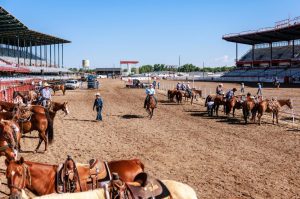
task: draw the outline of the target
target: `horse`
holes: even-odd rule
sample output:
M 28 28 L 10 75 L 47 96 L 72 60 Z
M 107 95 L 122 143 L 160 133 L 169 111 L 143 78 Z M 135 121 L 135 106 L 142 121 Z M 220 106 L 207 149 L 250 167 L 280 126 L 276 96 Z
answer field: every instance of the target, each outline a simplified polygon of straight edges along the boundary
M 7 111 L 12 112 L 17 105 L 17 104 L 12 103 L 10 102 L 0 101 L 0 111 L 4 111 L 3 110 Z
M 197 97 L 199 94 L 200 99 L 202 96 L 202 90 L 199 90 L 194 88 L 191 90 L 195 93 L 195 97 L 196 101 L 198 101 Z
M 22 134 L 30 133 L 31 131 L 35 130 L 39 132 L 39 142 L 35 150 L 35 152 L 37 152 L 42 142 L 44 141 L 45 145 L 45 152 L 47 151 L 48 143 L 48 141 L 50 145 L 53 141 L 54 135 L 53 122 L 48 112 L 42 113 L 36 112 L 29 112 L 27 109 L 23 110 L 19 107 L 16 108 L 14 118 L 19 124 L 20 125 Z M 25 110 L 25 114 L 30 113 L 30 115 L 25 117 L 24 119 L 23 115 Z M 47 138 L 46 136 L 48 136 L 48 140 Z
M 259 103 L 258 108 L 258 116 L 257 114 L 258 120 L 258 124 L 261 125 L 261 118 L 264 112 L 272 112 L 272 120 L 274 125 L 275 123 L 275 119 L 276 117 L 276 122 L 278 125 L 278 118 L 279 112 L 281 108 L 282 107 L 286 105 L 287 106 L 291 109 L 293 109 L 292 103 L 291 99 L 286 99 L 276 100 L 270 99 L 272 100 L 266 99 Z
M 239 101 L 237 96 L 233 96 L 231 99 L 226 102 L 226 114 L 228 117 L 231 111 L 233 112 L 233 117 L 235 117 L 235 109 L 242 109 L 242 103 L 243 103 L 240 98 Z
M 183 96 L 182 92 L 181 92 L 178 90 L 176 90 L 176 100 L 178 104 L 181 103 L 182 103 Z
M 197 197 L 196 193 L 193 188 L 186 184 L 172 180 L 161 180 L 161 181 L 166 187 L 169 191 L 171 196 L 170 196 L 166 198 L 179 199 L 197 199 Z M 56 194 L 52 194 L 39 197 L 36 197 L 36 199 L 80 199 L 84 198 L 95 199 L 107 199 L 106 195 L 106 191 L 105 188 L 100 188 L 95 190 L 84 192 L 74 193 Z M 136 186 L 136 185 L 140 185 L 136 183 L 128 183 L 129 185 L 132 184 Z M 123 196 L 124 197 L 119 197 L 119 199 L 123 199 L 128 198 Z
M 39 196 L 45 195 L 47 194 L 56 193 L 56 176 L 58 168 L 58 165 L 53 165 L 34 162 L 27 161 L 26 162 L 22 156 L 19 161 L 13 160 L 4 160 L 7 167 L 6 172 L 6 176 L 8 184 L 10 191 L 11 198 L 20 198 L 21 190 L 26 188 L 33 192 Z M 110 173 L 118 173 L 120 177 L 123 181 L 128 182 L 133 181 L 132 177 L 143 171 L 144 166 L 139 165 L 137 160 L 135 159 L 133 160 L 122 160 L 109 162 L 108 165 Z M 83 191 L 87 191 L 88 187 L 84 185 L 90 177 L 90 166 L 82 164 L 76 164 L 80 183 L 83 186 L 76 186 L 75 192 Z
M 255 117 L 257 110 L 258 106 L 258 102 L 253 98 L 252 99 L 249 95 L 249 97 L 247 97 L 245 101 L 244 101 L 242 105 L 243 117 L 246 125 L 249 122 L 247 121 L 249 116 L 250 116 L 250 112 L 252 116 L 251 120 L 254 122 L 255 122 Z
M 25 104 L 30 103 L 35 100 L 37 99 L 37 93 L 35 91 L 31 91 L 32 90 L 28 91 L 14 91 L 13 94 L 13 99 L 14 99 L 18 96 L 20 96 Z
M 57 91 L 61 90 L 64 96 L 66 91 L 65 85 L 61 84 L 57 84 L 59 85 L 52 85 L 51 87 L 53 90 L 55 96 L 56 91 Z
M 187 101 L 189 97 L 191 100 L 191 106 L 193 103 L 193 99 L 196 98 L 196 94 L 195 91 L 191 90 L 190 93 L 191 91 L 190 95 L 186 90 L 183 94 L 184 99 L 185 97 L 185 101 Z
M 20 151 L 21 147 L 20 146 L 20 141 L 21 137 L 20 128 L 18 124 L 14 121 L 8 120 L 1 120 L 0 123 L 0 156 L 6 156 L 7 159 L 11 160 L 16 158 L 17 156 L 17 152 Z
M 205 107 L 206 105 L 209 100 L 209 99 L 214 101 L 214 107 L 216 114 L 217 117 L 218 115 L 219 106 L 222 105 L 224 106 L 224 113 L 226 113 L 225 107 L 226 105 L 224 100 L 224 98 L 225 100 L 224 95 L 208 95 L 206 98 L 205 103 Z
M 156 103 L 153 95 L 150 95 L 148 101 L 146 105 L 146 110 L 150 119 L 152 119 L 154 110 L 156 107 Z
M 168 90 L 167 93 L 168 100 L 171 102 L 174 102 L 174 97 L 176 96 L 177 92 L 177 90 Z
M 65 116 L 69 114 L 69 110 L 67 104 L 68 106 L 68 102 L 64 102 L 62 103 L 51 101 L 48 108 L 46 109 L 45 107 L 38 105 L 33 105 L 29 107 L 29 110 L 35 113 L 39 113 L 46 114 L 44 113 L 49 112 L 50 118 L 51 118 L 53 122 L 56 115 L 57 112 L 61 110 L 62 111 L 65 113 Z

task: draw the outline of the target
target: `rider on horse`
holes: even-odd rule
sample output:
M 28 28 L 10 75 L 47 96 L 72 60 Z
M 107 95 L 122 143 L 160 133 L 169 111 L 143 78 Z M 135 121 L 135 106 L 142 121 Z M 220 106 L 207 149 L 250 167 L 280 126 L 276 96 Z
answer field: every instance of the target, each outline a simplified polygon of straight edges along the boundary
M 188 94 L 190 98 L 192 95 L 192 91 L 190 85 L 190 84 L 188 81 L 186 87 L 186 91 Z
M 50 102 L 52 98 L 50 88 L 49 90 L 50 85 L 46 82 L 45 84 L 44 82 L 43 88 L 40 93 L 41 93 L 42 101 L 42 105 L 45 107 L 47 107 L 49 100 Z
M 176 89 L 179 90 L 181 89 L 181 85 L 179 81 L 176 86 Z
M 223 89 L 223 84 L 219 84 L 216 89 L 216 94 L 219 95 L 223 95 L 224 94 Z
M 147 95 L 145 100 L 144 103 L 144 107 L 145 109 L 148 102 L 149 104 L 150 96 L 153 96 L 155 100 L 155 104 L 157 104 L 157 100 L 155 96 L 154 97 L 155 93 L 155 89 L 154 89 L 152 84 L 150 84 L 150 88 L 146 88 L 146 95 Z
M 233 89 L 228 91 L 226 94 L 226 100 L 229 101 L 234 95 L 234 94 L 237 90 L 238 89 L 234 88 Z

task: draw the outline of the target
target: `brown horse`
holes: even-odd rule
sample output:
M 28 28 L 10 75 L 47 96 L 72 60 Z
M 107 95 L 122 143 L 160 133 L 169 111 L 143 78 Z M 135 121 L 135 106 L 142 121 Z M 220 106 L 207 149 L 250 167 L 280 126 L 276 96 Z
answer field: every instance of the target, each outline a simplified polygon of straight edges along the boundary
M 56 92 L 57 91 L 61 90 L 64 96 L 66 91 L 65 85 L 61 84 L 57 84 L 59 85 L 52 85 L 51 88 L 52 88 L 54 92 L 54 96 Z
M 224 95 L 208 95 L 206 98 L 205 103 L 205 107 L 207 103 L 210 99 L 214 101 L 214 109 L 215 107 L 216 116 L 218 116 L 218 113 L 220 105 L 223 105 L 224 107 L 224 113 L 226 113 L 225 106 L 226 106 L 225 101 Z
M 151 95 L 150 94 L 149 99 L 146 105 L 146 110 L 150 119 L 152 119 L 154 111 L 154 110 L 156 107 L 156 103 L 153 95 Z
M 4 111 L 3 110 L 7 111 L 12 112 L 17 105 L 13 103 L 10 102 L 0 101 L 0 111 Z
M 177 90 L 168 90 L 167 93 L 168 100 L 171 102 L 174 102 L 174 97 L 176 96 L 177 92 Z
M 249 95 L 243 103 L 242 106 L 243 113 L 243 117 L 246 125 L 248 122 L 248 117 L 250 116 L 250 112 L 252 116 L 251 120 L 254 122 L 255 122 L 255 116 L 257 111 L 258 105 L 258 101 L 257 101 L 253 98 L 250 96 Z
M 48 143 L 48 142 L 51 144 L 53 140 L 54 134 L 53 126 L 53 122 L 48 112 L 42 113 L 36 112 L 32 112 L 32 113 L 29 117 L 25 118 L 23 118 L 24 112 L 19 106 L 15 112 L 14 118 L 18 121 L 19 125 L 20 125 L 22 134 L 30 133 L 31 131 L 35 130 L 39 132 L 39 142 L 35 150 L 35 152 L 37 152 L 40 146 L 43 141 L 45 142 L 45 152 L 47 151 Z M 47 138 L 46 136 L 48 136 L 48 140 Z M 28 111 L 27 109 L 25 112 Z
M 191 106 L 193 104 L 193 100 L 196 98 L 196 94 L 195 91 L 191 90 L 191 94 L 190 94 L 186 91 L 182 93 L 184 98 L 185 98 L 185 102 L 186 101 L 189 99 L 191 99 Z
M 9 120 L 13 118 L 14 114 L 11 112 L 0 112 L 0 120 Z
M 53 122 L 56 115 L 57 112 L 61 110 L 62 111 L 67 115 L 69 114 L 69 110 L 67 104 L 68 106 L 68 102 L 58 103 L 60 102 L 55 102 L 51 101 L 49 106 L 47 110 L 43 106 L 37 105 L 33 105 L 29 107 L 29 110 L 35 113 L 40 113 L 45 114 L 48 110 L 51 119 L 52 119 Z
M 20 198 L 21 191 L 26 188 L 33 192 L 39 196 L 48 194 L 55 193 L 57 189 L 56 184 L 58 165 L 52 165 L 26 161 L 25 162 L 23 156 L 19 161 L 11 160 L 10 161 L 6 160 L 5 162 L 7 166 L 6 172 L 6 176 L 8 184 L 10 191 L 11 198 Z M 109 167 L 111 173 L 118 173 L 121 179 L 127 182 L 132 182 L 134 178 L 138 173 L 143 172 L 145 166 L 139 161 L 135 159 L 133 160 L 125 160 L 113 161 L 108 163 Z M 80 186 L 76 186 L 75 192 L 84 191 L 88 190 L 87 182 L 90 177 L 90 170 L 89 165 L 76 164 L 80 183 L 76 182 Z
M 279 112 L 281 108 L 282 107 L 286 105 L 291 109 L 293 109 L 292 103 L 291 99 L 279 100 L 270 100 L 266 99 L 259 103 L 258 108 L 258 113 L 257 118 L 258 116 L 258 122 L 260 126 L 261 124 L 261 118 L 264 112 L 271 112 L 272 114 L 273 124 L 275 124 L 275 119 L 276 117 L 276 122 L 278 125 L 278 118 Z
M 15 122 L 10 120 L 1 120 L 0 123 L 0 156 L 1 156 L 5 155 L 7 159 L 11 160 L 12 159 L 16 158 L 17 154 L 17 153 L 20 149 L 20 142 L 21 136 L 20 129 L 19 125 Z
M 182 92 L 181 92 L 178 90 L 176 90 L 176 100 L 178 104 L 181 103 L 182 103 L 183 96 Z
M 191 90 L 195 93 L 195 97 L 196 101 L 198 101 L 197 97 L 199 94 L 200 99 L 202 96 L 202 90 L 198 90 L 194 88 Z
M 235 117 L 235 109 L 242 109 L 242 106 L 243 102 L 242 102 L 240 97 L 234 96 L 230 99 L 230 100 L 226 102 L 226 115 L 228 116 L 232 110 L 233 113 L 233 117 Z

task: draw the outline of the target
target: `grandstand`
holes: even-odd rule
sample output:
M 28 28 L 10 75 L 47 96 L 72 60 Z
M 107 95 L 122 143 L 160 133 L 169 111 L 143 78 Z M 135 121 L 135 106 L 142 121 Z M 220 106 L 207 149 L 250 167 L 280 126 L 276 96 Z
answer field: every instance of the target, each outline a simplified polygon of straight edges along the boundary
M 275 23 L 275 26 L 270 28 L 264 28 L 254 31 L 248 31 L 239 33 L 223 35 L 223 39 L 230 42 L 236 43 L 236 69 L 227 73 L 222 76 L 222 80 L 226 81 L 271 82 L 277 77 L 280 82 L 289 83 L 300 83 L 300 17 L 295 17 L 297 18 L 284 20 Z M 252 48 L 239 59 L 238 58 L 238 44 L 242 44 L 251 45 Z
M 0 7 L 0 73 L 2 76 L 6 74 L 17 73 L 46 74 L 56 74 L 69 73 L 70 71 L 64 68 L 64 44 L 70 43 L 70 41 L 46 34 L 35 31 L 30 29 L 8 12 L 4 8 Z

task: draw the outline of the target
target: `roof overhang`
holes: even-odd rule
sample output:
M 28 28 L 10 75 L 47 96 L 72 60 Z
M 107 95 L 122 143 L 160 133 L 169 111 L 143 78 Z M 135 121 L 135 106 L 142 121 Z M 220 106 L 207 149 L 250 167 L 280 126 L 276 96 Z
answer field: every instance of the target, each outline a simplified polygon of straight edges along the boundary
M 223 39 L 230 42 L 238 43 L 252 45 L 266 43 L 270 43 L 284 41 L 289 41 L 296 40 L 300 39 L 300 19 L 299 17 L 294 19 L 283 25 L 272 27 L 274 28 L 265 28 L 255 31 L 248 31 L 240 33 L 224 35 Z

